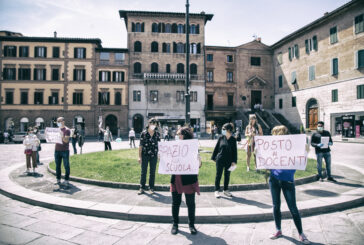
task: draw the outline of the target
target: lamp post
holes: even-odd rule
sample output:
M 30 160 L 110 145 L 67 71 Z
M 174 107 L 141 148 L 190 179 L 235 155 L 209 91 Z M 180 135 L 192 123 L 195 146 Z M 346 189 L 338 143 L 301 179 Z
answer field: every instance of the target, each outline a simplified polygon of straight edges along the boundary
M 190 124 L 190 92 L 189 90 L 190 82 L 189 73 L 190 75 L 189 58 L 190 49 L 189 40 L 189 34 L 190 30 L 189 25 L 189 0 L 186 0 L 186 26 L 185 30 L 186 34 L 186 75 L 185 92 L 186 90 L 185 97 L 186 99 L 185 124 L 188 125 Z

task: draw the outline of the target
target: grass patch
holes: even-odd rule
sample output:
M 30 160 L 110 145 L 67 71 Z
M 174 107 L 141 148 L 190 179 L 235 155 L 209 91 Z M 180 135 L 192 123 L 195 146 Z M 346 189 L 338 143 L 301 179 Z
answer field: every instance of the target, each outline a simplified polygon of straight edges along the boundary
M 74 155 L 70 157 L 71 176 L 98 180 L 131 183 L 139 183 L 140 179 L 140 165 L 138 162 L 138 149 L 126 149 L 122 150 L 117 150 L 102 152 L 98 152 L 79 155 Z M 242 150 L 238 150 L 238 167 L 235 171 L 231 173 L 230 184 L 238 184 L 261 183 L 265 182 L 264 174 L 254 171 L 253 161 L 251 164 L 251 172 L 246 172 L 246 152 Z M 199 183 L 202 185 L 214 185 L 216 169 L 215 161 L 210 160 L 213 148 L 202 148 L 203 152 L 200 153 L 202 160 L 202 166 L 199 172 Z M 295 179 L 310 176 L 316 174 L 316 161 L 310 158 L 305 171 L 296 170 Z M 157 165 L 156 178 L 156 184 L 169 184 L 170 180 L 170 175 L 164 175 L 158 174 L 158 167 Z M 50 165 L 51 169 L 55 169 L 55 164 L 53 160 Z M 62 164 L 62 171 L 64 174 L 64 169 Z M 223 184 L 223 179 L 220 183 Z

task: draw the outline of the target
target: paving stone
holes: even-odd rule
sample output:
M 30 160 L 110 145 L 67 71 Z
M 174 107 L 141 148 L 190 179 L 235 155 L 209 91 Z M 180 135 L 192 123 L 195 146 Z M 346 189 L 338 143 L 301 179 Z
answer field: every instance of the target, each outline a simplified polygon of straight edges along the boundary
M 120 237 L 114 236 L 109 235 L 96 232 L 85 231 L 83 233 L 76 236 L 69 240 L 72 242 L 79 244 L 88 245 L 93 244 L 91 245 L 96 245 L 101 244 L 99 245 L 109 244 L 113 244 L 117 242 L 117 241 L 121 239 Z
M 7 214 L 9 215 L 5 215 L 0 218 L 0 223 L 3 224 L 14 227 L 21 228 L 22 228 L 40 221 L 38 220 L 27 216 L 16 214 Z
M 128 235 L 119 241 L 116 245 L 125 245 L 129 244 L 134 245 L 143 244 L 147 244 L 154 239 L 161 233 L 164 231 L 161 229 L 151 227 L 143 226 L 142 226 L 137 229 L 128 234 Z
M 55 238 L 47 236 L 44 236 L 31 242 L 26 245 L 71 245 L 76 243 L 67 242 L 69 241 L 62 240 Z
M 41 236 L 40 234 L 33 232 L 27 231 L 17 228 L 6 226 L 4 225 L 0 225 L 0 242 L 4 243 L 5 244 L 24 244 L 32 241 Z

